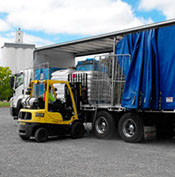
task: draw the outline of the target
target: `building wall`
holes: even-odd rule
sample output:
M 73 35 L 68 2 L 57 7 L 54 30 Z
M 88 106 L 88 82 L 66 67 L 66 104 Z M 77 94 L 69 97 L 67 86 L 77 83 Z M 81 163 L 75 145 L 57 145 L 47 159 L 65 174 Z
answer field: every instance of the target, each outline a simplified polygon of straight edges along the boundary
M 75 59 L 74 55 L 66 52 L 56 51 L 55 51 L 51 49 L 52 50 L 47 50 L 35 52 L 34 63 L 34 65 L 38 65 L 42 63 L 49 62 L 49 66 L 52 67 L 57 67 L 61 68 L 74 67 L 75 65 Z

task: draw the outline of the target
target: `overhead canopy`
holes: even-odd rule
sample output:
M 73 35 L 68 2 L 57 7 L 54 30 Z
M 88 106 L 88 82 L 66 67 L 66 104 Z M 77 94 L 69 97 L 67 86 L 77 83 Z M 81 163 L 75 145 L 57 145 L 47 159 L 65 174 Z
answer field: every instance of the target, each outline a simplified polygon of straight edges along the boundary
M 57 44 L 50 45 L 42 47 L 36 48 L 35 52 L 45 51 L 54 52 L 66 52 L 72 54 L 76 57 L 81 56 L 97 54 L 102 53 L 106 53 L 115 51 L 115 46 L 114 44 L 124 37 L 126 35 L 132 33 L 140 32 L 149 29 L 153 29 L 162 27 L 166 26 L 175 25 L 175 19 L 171 20 L 170 20 L 158 23 L 151 24 L 125 30 L 118 31 L 95 36 L 78 40 L 68 42 Z

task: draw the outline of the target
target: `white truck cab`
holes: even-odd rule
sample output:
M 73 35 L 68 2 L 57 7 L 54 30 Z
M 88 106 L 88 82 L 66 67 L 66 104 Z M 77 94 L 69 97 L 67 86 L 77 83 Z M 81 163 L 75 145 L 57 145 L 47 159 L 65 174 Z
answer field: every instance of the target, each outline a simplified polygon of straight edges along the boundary
M 19 111 L 22 107 L 22 103 L 21 102 L 23 98 L 27 97 L 29 96 L 25 94 L 27 86 L 28 88 L 30 83 L 30 82 L 32 78 L 32 71 L 31 69 L 29 70 L 22 71 L 18 73 L 13 75 L 11 78 L 11 86 L 13 89 L 13 95 L 11 99 L 10 100 L 10 110 L 11 116 L 15 119 L 17 118 Z

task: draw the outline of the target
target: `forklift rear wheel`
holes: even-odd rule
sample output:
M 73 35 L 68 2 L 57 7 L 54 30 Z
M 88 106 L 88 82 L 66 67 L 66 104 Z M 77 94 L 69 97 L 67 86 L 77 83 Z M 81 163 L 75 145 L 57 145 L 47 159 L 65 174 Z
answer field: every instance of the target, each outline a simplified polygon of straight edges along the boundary
M 22 140 L 29 140 L 30 137 L 22 136 L 24 135 L 19 135 Z
M 83 137 L 85 133 L 85 129 L 83 124 L 80 122 L 77 122 L 73 123 L 73 124 L 71 128 L 71 135 L 73 139 L 80 138 L 82 138 Z
M 144 133 L 143 128 L 143 123 L 140 117 L 137 115 L 133 113 L 127 113 L 123 115 L 119 121 L 118 128 L 118 129 L 120 136 L 124 141 L 132 143 L 136 143 L 140 142 L 143 138 Z
M 48 130 L 45 128 L 38 128 L 35 133 L 35 140 L 38 142 L 46 142 L 48 139 Z
M 102 139 L 107 139 L 113 137 L 113 136 L 115 133 L 115 121 L 113 117 L 109 112 L 105 111 L 100 111 L 97 115 L 97 116 L 94 122 L 93 123 L 93 130 L 96 137 Z

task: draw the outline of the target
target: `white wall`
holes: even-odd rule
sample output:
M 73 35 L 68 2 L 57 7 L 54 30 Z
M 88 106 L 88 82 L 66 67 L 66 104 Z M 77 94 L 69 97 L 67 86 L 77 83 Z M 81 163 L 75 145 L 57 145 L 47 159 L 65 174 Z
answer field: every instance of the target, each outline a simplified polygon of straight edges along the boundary
M 52 67 L 58 67 L 62 68 L 73 67 L 75 66 L 75 59 L 74 55 L 66 52 L 64 52 L 56 51 L 51 49 L 50 50 L 46 50 L 35 52 L 34 65 L 38 65 L 42 63 L 49 62 L 49 66 Z

